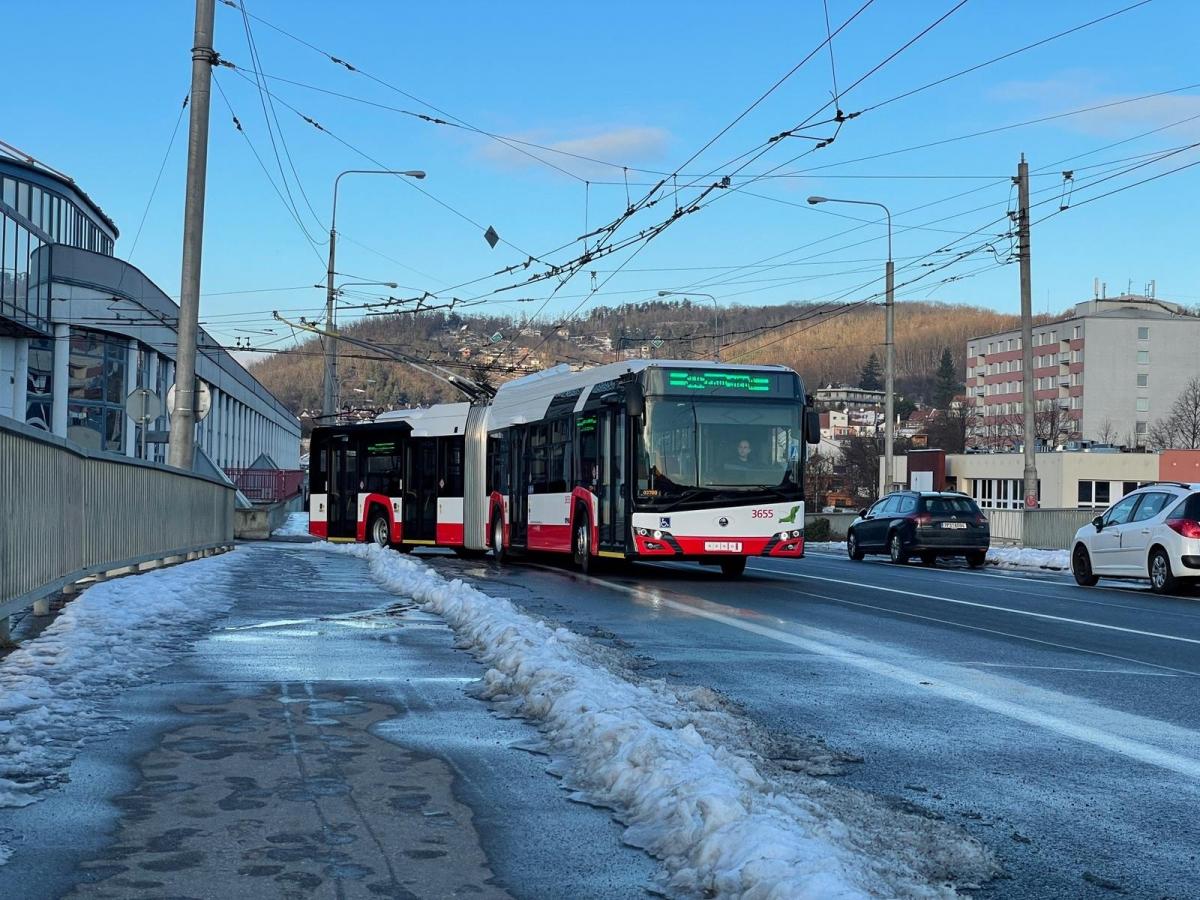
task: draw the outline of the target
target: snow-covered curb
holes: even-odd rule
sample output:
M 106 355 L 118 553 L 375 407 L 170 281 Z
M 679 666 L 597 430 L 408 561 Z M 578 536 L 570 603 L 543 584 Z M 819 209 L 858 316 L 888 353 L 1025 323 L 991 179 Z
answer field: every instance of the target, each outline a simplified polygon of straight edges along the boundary
M 120 690 L 142 682 L 148 673 L 170 661 L 196 626 L 229 606 L 227 595 L 213 589 L 213 580 L 230 569 L 233 555 L 229 554 L 94 585 L 72 600 L 41 634 L 0 660 L 0 807 L 22 807 L 38 801 L 40 793 L 62 781 L 64 774 L 86 740 L 120 727 L 101 712 L 100 703 Z M 12 851 L 0 845 L 0 865 Z
M 477 692 L 481 698 L 500 703 L 540 726 L 555 771 L 578 799 L 613 809 L 626 827 L 625 840 L 662 860 L 668 876 L 664 888 L 674 894 L 781 900 L 794 898 L 953 897 L 950 886 L 929 883 L 891 846 L 877 856 L 862 848 L 879 845 L 878 836 L 858 834 L 814 796 L 780 793 L 747 757 L 706 737 L 682 700 L 661 682 L 634 683 L 602 664 L 588 639 L 525 615 L 507 600 L 490 597 L 459 580 L 449 581 L 418 561 L 372 545 L 318 546 L 366 559 L 373 577 L 396 594 L 411 598 L 445 619 L 461 644 L 489 667 Z M 963 839 L 954 849 L 968 869 L 987 870 L 991 858 L 977 845 Z M 891 823 L 873 823 L 883 833 Z
M 1069 553 L 1065 550 L 1045 550 L 1028 548 L 1000 546 L 989 548 L 985 565 L 1004 569 L 1034 571 L 1065 571 L 1070 569 Z M 822 552 L 845 554 L 847 550 L 846 541 L 806 542 L 806 550 Z

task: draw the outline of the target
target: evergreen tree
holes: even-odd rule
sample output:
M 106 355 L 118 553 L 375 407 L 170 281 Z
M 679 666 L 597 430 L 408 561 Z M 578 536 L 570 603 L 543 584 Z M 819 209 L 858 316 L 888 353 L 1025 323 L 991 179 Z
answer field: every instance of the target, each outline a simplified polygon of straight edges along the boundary
M 939 366 L 935 378 L 933 397 L 933 404 L 935 408 L 942 410 L 948 410 L 955 396 L 960 392 L 962 385 L 958 378 L 958 374 L 955 369 L 951 352 L 948 347 L 943 349 Z
M 861 371 L 858 385 L 861 389 L 878 391 L 883 389 L 883 384 L 881 376 L 881 367 L 877 354 L 873 351 Z

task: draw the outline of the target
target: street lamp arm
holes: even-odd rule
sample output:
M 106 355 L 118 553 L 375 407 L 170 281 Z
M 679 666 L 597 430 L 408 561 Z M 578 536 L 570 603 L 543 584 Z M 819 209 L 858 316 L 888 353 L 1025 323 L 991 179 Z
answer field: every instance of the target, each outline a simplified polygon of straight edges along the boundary
M 807 201 L 811 205 L 829 202 L 874 206 L 884 210 L 886 218 L 888 233 L 888 258 L 892 259 L 892 222 L 890 210 L 885 204 L 878 202 L 852 199 L 830 198 L 819 196 L 810 196 Z

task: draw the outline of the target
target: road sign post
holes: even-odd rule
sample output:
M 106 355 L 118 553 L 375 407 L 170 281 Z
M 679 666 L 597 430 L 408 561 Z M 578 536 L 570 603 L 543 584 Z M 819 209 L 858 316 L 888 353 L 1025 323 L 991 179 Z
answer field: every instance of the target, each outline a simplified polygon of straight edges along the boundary
M 133 390 L 127 397 L 125 401 L 125 409 L 127 414 L 140 428 L 141 458 L 146 459 L 147 427 L 148 423 L 158 418 L 162 413 L 163 406 L 161 398 L 149 388 L 140 387 Z

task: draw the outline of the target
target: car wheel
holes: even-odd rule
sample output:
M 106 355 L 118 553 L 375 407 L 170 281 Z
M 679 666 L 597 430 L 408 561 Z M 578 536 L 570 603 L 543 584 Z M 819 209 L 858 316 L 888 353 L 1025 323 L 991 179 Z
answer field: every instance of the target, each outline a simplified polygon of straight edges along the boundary
M 1164 594 L 1170 594 L 1176 592 L 1179 587 L 1179 582 L 1172 572 L 1169 558 L 1164 550 L 1157 548 L 1151 554 L 1149 560 L 1149 568 L 1151 587 L 1155 593 Z
M 388 520 L 386 516 L 380 513 L 375 513 L 371 518 L 368 530 L 368 537 L 371 542 L 382 548 L 387 548 L 390 544 L 390 530 Z
M 923 553 L 920 558 L 923 565 L 927 567 L 934 567 L 937 563 L 937 555 L 930 553 Z
M 1076 547 L 1072 555 L 1072 573 L 1078 585 L 1090 587 L 1098 584 L 1099 578 L 1093 573 L 1089 554 L 1085 547 L 1081 545 Z
M 898 565 L 902 565 L 907 564 L 909 558 L 903 547 L 903 541 L 899 532 L 893 532 L 889 540 L 889 553 L 891 561 Z
M 503 523 L 500 515 L 495 515 L 492 520 L 491 527 L 491 549 L 494 559 L 498 562 L 504 562 L 508 555 L 504 546 L 504 538 Z
M 850 559 L 855 561 L 859 561 L 863 560 L 865 554 L 859 545 L 855 534 L 852 530 L 847 537 L 847 552 Z
M 986 551 L 977 551 L 966 554 L 966 562 L 970 568 L 980 568 L 986 563 Z
M 720 564 L 722 575 L 727 578 L 732 578 L 741 576 L 744 572 L 746 567 L 746 557 L 734 557 L 723 559 Z
M 577 568 L 584 574 L 588 574 L 592 566 L 592 557 L 590 543 L 590 529 L 587 516 L 581 512 L 577 512 L 573 538 L 573 560 Z

